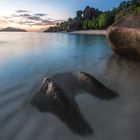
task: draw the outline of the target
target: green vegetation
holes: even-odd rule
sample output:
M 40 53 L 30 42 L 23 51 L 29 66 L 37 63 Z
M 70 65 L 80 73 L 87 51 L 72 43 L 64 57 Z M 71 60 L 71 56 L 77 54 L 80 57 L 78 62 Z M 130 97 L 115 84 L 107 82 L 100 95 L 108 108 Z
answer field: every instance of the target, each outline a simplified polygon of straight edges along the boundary
M 104 12 L 94 8 L 88 6 L 82 11 L 83 10 L 79 10 L 76 12 L 76 16 L 73 18 L 69 18 L 68 21 L 62 22 L 63 23 L 58 23 L 55 27 L 51 27 L 44 32 L 51 32 L 66 31 L 83 30 L 87 30 L 96 29 L 100 30 L 101 29 L 105 29 L 107 28 L 116 21 L 117 21 L 123 17 L 127 15 L 134 14 L 140 14 L 140 0 L 131 0 L 129 1 L 125 1 L 121 2 L 119 6 L 115 8 L 114 8 L 110 11 L 106 11 Z

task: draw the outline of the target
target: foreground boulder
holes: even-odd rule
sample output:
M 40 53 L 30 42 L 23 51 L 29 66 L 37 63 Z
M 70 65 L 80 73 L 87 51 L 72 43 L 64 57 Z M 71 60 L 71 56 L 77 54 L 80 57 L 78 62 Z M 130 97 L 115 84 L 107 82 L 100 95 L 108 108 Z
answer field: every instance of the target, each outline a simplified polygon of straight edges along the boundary
M 55 115 L 62 121 L 75 133 L 81 135 L 85 135 L 92 134 L 93 132 L 92 128 L 90 126 L 86 121 L 82 115 L 78 106 L 76 102 L 67 95 L 65 93 L 57 84 L 50 79 L 45 78 L 42 84 L 40 89 L 38 91 L 33 97 L 31 101 L 31 104 L 36 107 L 42 112 L 49 112 Z
M 109 41 L 111 47 L 113 51 L 120 55 L 121 56 L 132 59 L 140 61 L 140 14 L 135 14 L 137 15 L 130 15 L 123 18 L 108 28 L 107 33 L 107 37 Z
M 103 100 L 110 100 L 115 98 L 118 97 L 118 94 L 105 86 L 97 80 L 91 75 L 87 73 L 83 72 L 66 72 L 68 73 L 63 73 L 57 74 L 51 77 L 51 79 L 47 79 L 47 78 L 44 79 L 40 88 L 33 97 L 31 101 L 31 104 L 37 108 L 42 112 L 47 112 L 51 113 L 55 115 L 62 121 L 75 133 L 81 135 L 85 135 L 92 134 L 93 130 L 92 129 L 88 123 L 84 118 L 81 113 L 79 107 L 76 102 L 75 97 L 78 94 L 84 93 L 88 93 L 95 97 L 100 99 Z M 53 79 L 54 81 L 50 80 Z

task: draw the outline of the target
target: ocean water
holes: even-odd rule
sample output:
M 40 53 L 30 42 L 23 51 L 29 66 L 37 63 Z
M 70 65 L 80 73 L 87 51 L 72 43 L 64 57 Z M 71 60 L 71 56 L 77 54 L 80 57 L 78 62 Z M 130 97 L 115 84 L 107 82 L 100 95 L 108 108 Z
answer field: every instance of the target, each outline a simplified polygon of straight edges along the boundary
M 139 132 L 140 128 L 140 64 L 132 61 L 121 58 L 113 53 L 105 36 L 101 35 L 79 35 L 63 33 L 0 33 L 0 140 L 66 140 L 112 140 L 140 140 L 140 134 Z M 75 98 L 81 113 L 85 120 L 86 120 L 95 133 L 88 135 L 80 135 L 76 134 L 63 122 L 58 117 L 53 114 L 40 112 L 30 104 L 30 100 L 39 87 L 44 77 L 52 77 L 56 74 L 62 74 L 71 71 L 81 71 L 89 73 L 97 79 L 107 87 L 115 91 L 119 94 L 118 98 L 109 101 L 97 99 L 89 94 L 78 94 Z

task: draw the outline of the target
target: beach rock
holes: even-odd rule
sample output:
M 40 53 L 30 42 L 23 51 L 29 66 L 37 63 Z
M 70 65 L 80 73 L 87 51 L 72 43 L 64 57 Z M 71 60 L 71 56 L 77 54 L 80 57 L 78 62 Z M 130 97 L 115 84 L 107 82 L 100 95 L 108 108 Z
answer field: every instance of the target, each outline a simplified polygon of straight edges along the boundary
M 65 108 L 69 101 L 65 94 L 63 92 L 61 88 L 54 83 L 55 82 L 49 79 L 45 78 L 44 79 L 40 88 L 38 92 L 36 93 L 31 102 L 33 105 L 37 106 L 39 110 L 44 111 L 50 111 L 48 110 L 54 107 L 55 108 L 56 103 L 59 107 L 61 109 Z M 50 104 L 52 104 L 51 106 L 50 108 Z
M 31 104 L 36 107 L 39 111 L 43 112 L 47 112 L 51 113 L 56 116 L 63 122 L 75 133 L 81 135 L 86 135 L 93 134 L 93 130 L 88 123 L 84 118 L 81 113 L 78 104 L 76 103 L 75 96 L 84 92 L 84 93 L 88 93 L 95 97 L 96 97 L 102 100 L 110 100 L 115 98 L 118 97 L 118 94 L 105 86 L 97 80 L 91 75 L 87 73 L 83 72 L 68 72 L 64 73 L 56 74 L 55 75 L 51 77 L 51 79 L 45 78 L 44 79 L 39 90 L 36 93 L 31 100 Z
M 137 2 L 140 6 L 140 0 L 137 0 Z
M 111 100 L 119 96 L 116 92 L 108 88 L 91 75 L 85 72 L 65 72 L 67 73 L 62 73 L 54 75 L 52 78 L 53 79 L 64 89 L 69 93 L 69 95 L 73 97 L 74 99 L 77 94 L 86 93 L 84 92 L 88 93 L 93 96 L 102 100 Z
M 42 83 L 41 87 L 38 92 L 34 95 L 31 101 L 31 104 L 36 107 L 42 112 L 49 112 L 56 116 L 63 122 L 75 133 L 81 135 L 85 135 L 92 134 L 93 132 L 92 128 L 90 126 L 86 121 L 82 115 L 78 106 L 76 102 L 67 95 L 55 82 L 50 79 L 45 78 Z
M 137 15 L 130 15 L 125 17 L 118 21 L 108 28 L 107 33 L 107 37 L 109 41 L 111 47 L 113 51 L 120 55 L 121 56 L 132 59 L 140 61 L 140 14 L 135 14 Z

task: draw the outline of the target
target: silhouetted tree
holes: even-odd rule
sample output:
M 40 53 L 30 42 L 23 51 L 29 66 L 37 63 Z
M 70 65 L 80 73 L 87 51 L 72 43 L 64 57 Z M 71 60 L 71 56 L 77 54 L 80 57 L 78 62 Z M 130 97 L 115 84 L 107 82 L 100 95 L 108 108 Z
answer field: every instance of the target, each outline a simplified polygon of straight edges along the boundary
M 76 12 L 76 17 L 82 17 L 83 12 L 84 11 L 80 10 Z

